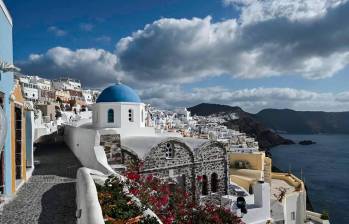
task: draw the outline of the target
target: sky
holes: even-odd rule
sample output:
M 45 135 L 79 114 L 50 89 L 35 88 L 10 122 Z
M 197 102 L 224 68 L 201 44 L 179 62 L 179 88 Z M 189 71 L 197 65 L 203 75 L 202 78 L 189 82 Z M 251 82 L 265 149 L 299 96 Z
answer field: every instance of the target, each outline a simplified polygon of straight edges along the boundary
M 75 0 L 4 0 L 14 20 L 14 54 L 15 64 L 21 68 L 24 74 L 37 75 L 51 79 L 64 76 L 80 79 L 86 88 L 103 88 L 115 82 L 119 79 L 136 90 L 144 102 L 163 108 L 190 106 L 204 102 L 241 106 L 244 110 L 254 113 L 266 108 L 287 108 L 298 110 L 349 111 L 349 4 L 349 0 L 196 0 L 101 0 L 97 1 Z

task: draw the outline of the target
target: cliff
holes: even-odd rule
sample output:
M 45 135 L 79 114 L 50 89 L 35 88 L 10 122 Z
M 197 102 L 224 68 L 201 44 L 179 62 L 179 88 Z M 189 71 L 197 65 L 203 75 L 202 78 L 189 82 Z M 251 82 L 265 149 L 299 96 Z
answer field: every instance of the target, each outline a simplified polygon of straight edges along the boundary
M 247 134 L 252 137 L 253 137 L 258 141 L 261 148 L 263 150 L 279 145 L 284 144 L 293 144 L 294 142 L 290 140 L 286 139 L 275 133 L 265 126 L 260 122 L 251 114 L 244 111 L 239 107 L 233 107 L 225 105 L 203 103 L 187 109 L 193 114 L 191 115 L 206 116 L 214 114 L 234 113 L 239 116 L 239 119 L 227 121 L 225 124 L 228 128 L 236 129 Z
M 254 118 L 268 127 L 280 133 L 301 134 L 349 134 L 349 112 L 337 112 L 305 111 L 297 111 L 286 109 L 265 109 L 256 114 L 253 115 Z

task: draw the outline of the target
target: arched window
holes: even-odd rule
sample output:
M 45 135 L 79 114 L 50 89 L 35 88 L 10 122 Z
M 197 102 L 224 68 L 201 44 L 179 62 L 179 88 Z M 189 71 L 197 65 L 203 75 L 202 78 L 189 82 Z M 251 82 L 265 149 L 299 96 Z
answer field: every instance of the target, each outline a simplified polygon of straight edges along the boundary
M 167 143 L 166 146 L 166 158 L 167 158 L 169 159 L 174 157 L 174 153 L 173 144 L 169 143 Z
M 218 175 L 216 173 L 212 173 L 211 178 L 211 190 L 213 193 L 218 192 Z
M 180 181 L 182 181 L 181 186 L 182 184 L 183 189 L 186 189 L 186 175 L 184 174 L 182 174 L 181 178 L 182 176 L 182 180 Z
M 251 183 L 249 186 L 249 194 L 253 194 L 254 192 L 253 191 L 253 187 Z
M 114 110 L 113 109 L 109 109 L 108 112 L 108 123 L 114 123 Z
M 133 110 L 131 109 L 128 110 L 128 116 L 129 114 L 128 118 L 129 122 L 133 122 L 134 120 Z
M 202 195 L 208 195 L 208 179 L 206 175 L 203 175 L 202 184 Z

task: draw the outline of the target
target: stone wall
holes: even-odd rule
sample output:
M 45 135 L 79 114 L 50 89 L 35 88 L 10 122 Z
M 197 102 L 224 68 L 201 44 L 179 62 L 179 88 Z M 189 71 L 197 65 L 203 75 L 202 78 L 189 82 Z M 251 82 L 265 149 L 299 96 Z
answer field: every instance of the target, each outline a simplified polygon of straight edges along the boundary
M 123 162 L 122 157 L 122 155 L 120 145 L 120 135 L 116 134 L 111 134 L 113 135 L 101 135 L 100 138 L 100 145 L 104 147 L 105 152 L 107 159 L 107 160 L 110 165 L 115 164 L 120 164 Z
M 198 181 L 198 176 L 207 175 L 207 185 L 208 195 L 212 195 L 211 178 L 213 173 L 217 175 L 217 190 L 214 195 L 223 195 L 227 193 L 228 179 L 227 155 L 224 146 L 217 142 L 212 142 L 205 145 L 198 149 L 191 149 L 189 146 L 182 142 L 174 139 L 169 139 L 161 143 L 151 149 L 149 153 L 144 159 L 144 164 L 140 171 L 144 174 L 150 174 L 167 180 L 171 182 L 179 184 L 186 188 L 187 191 L 193 193 L 195 198 L 199 199 L 202 193 L 202 182 Z M 122 151 L 123 164 L 126 165 L 132 162 L 132 161 L 137 162 L 137 158 L 133 157 L 133 153 L 123 148 Z M 171 147 L 172 151 L 169 156 L 169 147 Z
M 195 155 L 195 172 L 196 176 L 202 176 L 207 175 L 207 185 L 208 195 L 212 194 L 212 179 L 212 174 L 217 174 L 218 178 L 218 188 L 216 193 L 222 195 L 227 194 L 228 176 L 227 169 L 228 171 L 227 162 L 226 151 L 224 147 L 218 143 L 214 142 L 204 146 L 200 149 L 198 149 Z M 197 182 L 196 192 L 197 196 L 202 194 L 202 187 L 203 183 Z
M 173 140 L 169 140 L 159 144 L 150 151 L 149 155 L 145 158 L 144 162 L 143 173 L 151 173 L 162 178 L 167 178 L 171 181 L 182 184 L 183 180 L 183 174 L 185 177 L 185 184 L 183 184 L 189 192 L 193 192 L 193 188 L 195 184 L 194 180 L 193 169 L 193 164 L 194 160 L 192 151 L 188 146 L 181 142 Z M 169 143 L 173 150 L 173 157 L 166 157 L 166 153 L 168 149 Z

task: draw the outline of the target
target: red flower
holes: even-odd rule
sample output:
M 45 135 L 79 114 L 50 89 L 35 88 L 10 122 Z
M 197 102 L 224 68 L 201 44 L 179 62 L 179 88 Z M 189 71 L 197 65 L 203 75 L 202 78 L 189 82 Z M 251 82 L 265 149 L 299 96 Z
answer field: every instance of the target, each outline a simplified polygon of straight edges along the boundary
M 165 218 L 163 221 L 164 224 L 172 224 L 175 219 L 172 215 L 169 215 L 166 217 Z
M 134 172 L 128 172 L 126 175 L 128 179 L 136 181 L 140 179 L 140 175 L 138 173 Z
M 151 174 L 147 176 L 146 179 L 147 182 L 151 182 L 153 179 L 153 174 L 152 176 Z
M 136 196 L 141 192 L 137 189 L 132 189 L 131 188 L 130 193 Z
M 220 216 L 216 213 L 212 215 L 212 221 L 216 223 L 221 223 Z
M 203 176 L 197 176 L 197 180 L 200 182 L 202 182 L 203 178 Z
M 165 195 L 160 198 L 160 202 L 162 206 L 166 206 L 168 204 L 169 200 L 169 199 L 168 195 Z

